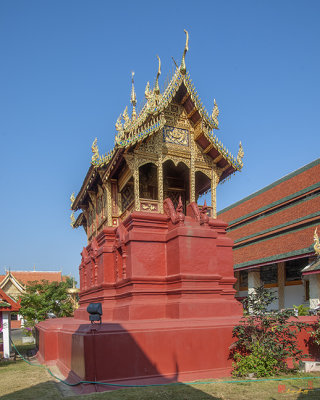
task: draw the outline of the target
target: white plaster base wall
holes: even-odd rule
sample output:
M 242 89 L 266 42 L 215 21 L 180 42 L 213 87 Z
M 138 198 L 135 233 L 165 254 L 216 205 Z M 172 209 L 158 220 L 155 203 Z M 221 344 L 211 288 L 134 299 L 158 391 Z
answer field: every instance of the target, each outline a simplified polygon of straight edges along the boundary
M 278 310 L 279 308 L 278 292 L 278 288 L 276 287 L 272 288 L 269 288 L 267 289 L 276 295 L 276 299 L 268 306 L 267 310 L 270 311 Z
M 320 278 L 319 274 L 309 275 L 309 291 L 310 295 L 309 296 L 310 300 L 309 301 L 311 310 L 317 307 L 319 303 L 320 295 Z
M 9 312 L 2 312 L 2 316 L 3 330 L 2 332 L 3 336 L 3 357 L 6 358 L 10 358 L 11 347 L 10 338 L 10 329 L 11 313 Z
M 298 305 L 304 304 L 304 286 L 302 285 L 294 285 L 290 286 L 285 286 L 284 289 L 284 304 L 285 308 L 293 308 L 293 305 L 300 306 Z

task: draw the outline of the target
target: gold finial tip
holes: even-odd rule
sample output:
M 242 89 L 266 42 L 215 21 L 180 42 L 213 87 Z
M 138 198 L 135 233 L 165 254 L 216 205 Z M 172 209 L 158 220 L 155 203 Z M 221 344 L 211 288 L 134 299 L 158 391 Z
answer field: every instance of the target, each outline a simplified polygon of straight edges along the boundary
M 186 54 L 189 49 L 188 47 L 189 35 L 187 30 L 185 28 L 184 31 L 186 34 L 186 41 L 184 50 L 180 67 L 180 71 L 182 74 L 186 74 L 186 69 L 185 58 Z

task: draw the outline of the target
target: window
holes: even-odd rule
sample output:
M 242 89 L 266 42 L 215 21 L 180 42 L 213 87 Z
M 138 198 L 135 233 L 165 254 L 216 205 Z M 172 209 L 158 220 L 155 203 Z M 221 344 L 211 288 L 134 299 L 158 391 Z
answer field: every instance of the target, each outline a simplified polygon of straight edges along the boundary
M 18 316 L 17 313 L 13 313 L 12 311 L 11 316 L 11 321 L 15 321 L 18 320 Z
M 243 291 L 248 289 L 248 271 L 240 271 L 239 274 L 239 290 Z
M 285 268 L 286 284 L 294 284 L 293 281 L 297 284 L 301 284 L 301 271 L 308 263 L 308 258 L 302 258 L 300 259 L 290 260 L 285 263 Z
M 276 286 L 278 282 L 278 268 L 277 264 L 271 264 L 273 265 L 269 265 L 261 267 L 260 272 L 260 276 L 261 282 L 265 285 L 269 285 Z

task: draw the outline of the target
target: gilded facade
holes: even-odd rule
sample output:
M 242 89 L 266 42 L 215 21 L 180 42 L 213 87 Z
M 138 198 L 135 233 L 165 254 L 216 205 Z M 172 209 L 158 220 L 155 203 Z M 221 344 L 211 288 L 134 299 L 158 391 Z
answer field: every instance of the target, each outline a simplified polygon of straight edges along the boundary
M 97 139 L 93 142 L 91 165 L 80 190 L 76 197 L 72 194 L 70 198 L 72 211 L 70 224 L 74 227 L 84 226 L 89 241 L 106 226 L 118 226 L 120 221 L 124 220 L 131 211 L 162 213 L 164 199 L 169 197 L 177 207 L 180 197 L 185 211 L 188 203 L 195 202 L 203 194 L 211 190 L 211 206 L 207 211 L 216 219 L 216 186 L 242 167 L 243 150 L 240 142 L 238 157 L 234 158 L 218 139 L 214 133 L 218 128 L 219 109 L 215 99 L 211 117 L 205 110 L 186 69 L 185 57 L 188 50 L 188 35 L 186 31 L 186 42 L 181 63 L 176 69 L 168 85 L 161 94 L 159 86 L 159 78 L 161 74 L 161 62 L 158 56 L 158 68 L 154 88 L 147 83 L 145 91 L 145 103 L 140 112 L 135 109 L 137 103 L 134 82 L 134 73 L 132 73 L 131 106 L 132 110 L 130 117 L 127 106 L 116 122 L 115 147 L 103 156 L 99 154 Z M 73 213 L 82 210 L 76 219 Z

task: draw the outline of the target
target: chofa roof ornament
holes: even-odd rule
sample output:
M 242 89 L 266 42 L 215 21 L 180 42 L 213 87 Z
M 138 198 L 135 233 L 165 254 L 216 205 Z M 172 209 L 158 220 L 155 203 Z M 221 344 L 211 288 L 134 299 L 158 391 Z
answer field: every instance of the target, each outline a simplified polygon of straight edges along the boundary
M 186 74 L 186 70 L 185 57 L 187 52 L 189 48 L 188 47 L 189 36 L 188 31 L 184 29 L 184 31 L 186 34 L 186 42 L 184 50 L 180 67 L 180 70 L 181 74 L 185 75 Z
M 154 93 L 157 95 L 161 94 L 160 93 L 159 82 L 159 78 L 161 74 L 161 61 L 159 56 L 157 55 L 159 65 L 158 63 L 158 70 L 157 74 L 156 79 L 154 90 Z

